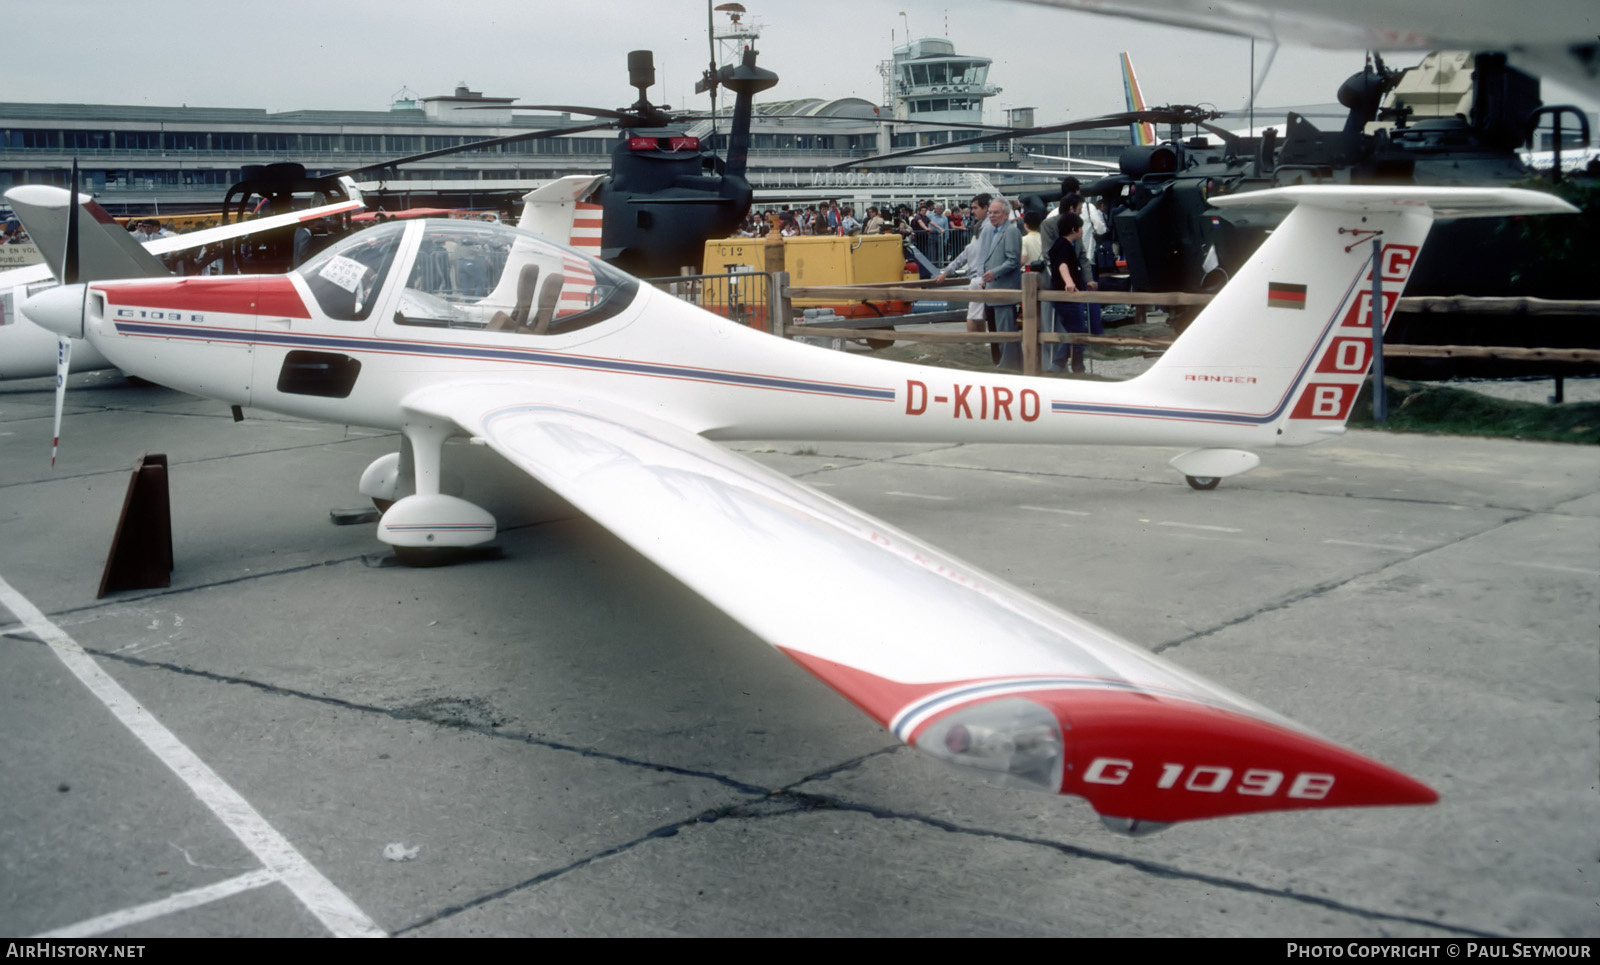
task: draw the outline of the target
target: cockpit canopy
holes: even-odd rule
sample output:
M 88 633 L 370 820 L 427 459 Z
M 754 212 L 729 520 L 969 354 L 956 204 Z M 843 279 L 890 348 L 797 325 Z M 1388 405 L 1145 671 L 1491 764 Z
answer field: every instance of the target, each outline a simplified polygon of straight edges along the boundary
M 335 319 L 352 320 L 367 319 L 391 276 L 405 279 L 392 320 L 403 325 L 491 331 L 522 335 L 552 335 L 573 331 L 612 317 L 632 302 L 639 282 L 616 268 L 532 234 L 502 225 L 460 220 L 432 219 L 370 227 L 319 254 L 298 269 L 323 311 Z

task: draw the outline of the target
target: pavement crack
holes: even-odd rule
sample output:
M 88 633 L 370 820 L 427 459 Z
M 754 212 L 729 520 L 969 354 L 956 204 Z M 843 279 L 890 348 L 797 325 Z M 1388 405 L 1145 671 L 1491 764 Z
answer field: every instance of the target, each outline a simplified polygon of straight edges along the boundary
M 392 932 L 396 936 L 412 933 L 452 917 L 555 880 L 607 858 L 623 854 L 651 842 L 676 836 L 683 830 L 724 820 L 762 820 L 827 811 L 861 814 L 877 819 L 907 822 L 950 833 L 1042 848 L 1070 858 L 1122 867 L 1152 877 L 1186 882 L 1320 908 L 1368 921 L 1417 926 L 1470 937 L 1502 939 L 1502 935 L 1434 919 L 1385 912 L 1326 897 L 1186 869 L 1166 863 L 1021 834 L 969 826 L 929 816 L 865 804 L 837 796 L 800 791 L 796 786 L 812 779 L 808 778 L 742 802 L 732 802 L 656 828 L 632 839 L 596 851 L 568 863 L 460 903 L 445 907 Z M 902 748 L 898 745 L 877 750 L 817 773 L 828 775 Z
M 478 896 L 468 901 L 446 907 L 391 932 L 391 937 L 398 937 L 412 933 L 433 924 L 491 903 L 564 876 L 603 859 L 628 852 L 641 845 L 658 839 L 675 836 L 683 828 L 700 822 L 701 817 L 697 816 L 659 827 L 633 839 L 589 854 L 566 864 L 496 890 Z
M 826 810 L 863 814 L 878 819 L 904 821 L 955 834 L 991 839 L 1047 849 L 1068 857 L 1124 867 L 1154 877 L 1191 882 L 1222 889 L 1318 907 L 1370 921 L 1414 925 L 1467 936 L 1499 939 L 1507 936 L 1438 920 L 1385 912 L 1329 898 L 1186 869 L 1173 865 L 1031 836 L 958 824 L 952 821 L 865 804 L 838 797 L 786 789 L 760 801 L 730 808 L 723 818 L 760 819 Z
M 1419 550 L 1351 575 L 1319 583 L 1300 592 L 1270 602 L 1248 612 L 1201 630 L 1152 646 L 1150 651 L 1158 654 L 1245 623 L 1265 614 L 1285 609 L 1308 599 L 1316 598 L 1364 578 L 1376 575 L 1394 567 L 1414 561 L 1469 540 L 1478 538 L 1508 525 L 1539 515 L 1539 511 L 1523 511 L 1518 514 L 1445 542 Z
M 113 477 L 126 475 L 131 472 L 131 465 L 121 468 L 52 475 L 46 478 L 22 480 L 10 483 L 0 484 L 0 489 L 6 489 L 56 483 L 68 480 L 92 479 L 109 476 Z M 246 455 L 250 457 L 275 454 L 336 445 L 358 443 L 399 433 L 384 433 L 379 435 L 345 436 L 335 439 L 321 439 L 307 443 L 252 450 Z M 168 470 L 189 466 L 236 460 L 242 458 L 240 453 L 229 453 L 171 462 Z M 193 414 L 179 413 L 165 413 L 165 415 L 180 415 L 193 418 L 201 417 Z M 130 410 L 107 410 L 121 412 Z
M 176 674 L 228 685 L 241 686 L 267 695 L 305 701 L 346 711 L 383 717 L 396 721 L 420 722 L 457 733 L 469 733 L 643 769 L 714 782 L 742 794 L 766 795 L 770 789 L 711 771 L 668 764 L 599 750 L 541 737 L 533 733 L 508 729 L 482 715 L 470 716 L 459 713 L 461 700 L 446 700 L 440 707 L 419 709 L 416 704 L 390 708 L 281 686 L 249 678 L 218 673 L 164 661 L 151 660 L 130 654 L 85 648 L 84 652 L 96 658 L 138 668 Z M 30 639 L 15 633 L 16 638 L 38 643 L 36 638 Z
M 561 866 L 455 905 L 448 906 L 394 931 L 396 937 L 417 931 L 438 922 L 556 879 L 600 860 L 630 851 L 649 842 L 676 836 L 681 830 L 702 824 L 711 824 L 726 818 L 765 818 L 832 808 L 834 799 L 795 790 L 796 786 L 851 770 L 874 758 L 903 750 L 905 745 L 896 743 L 841 762 L 802 777 L 783 788 L 767 790 L 750 785 L 739 785 L 752 799 L 705 810 L 691 817 L 661 826 L 632 839 L 597 851 Z

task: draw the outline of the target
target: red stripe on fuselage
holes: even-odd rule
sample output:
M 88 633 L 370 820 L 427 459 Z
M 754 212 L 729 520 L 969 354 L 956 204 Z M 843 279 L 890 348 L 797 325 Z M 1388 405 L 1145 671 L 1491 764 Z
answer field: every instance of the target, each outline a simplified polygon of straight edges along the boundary
M 278 317 L 311 318 L 292 282 L 284 276 L 201 277 L 175 278 L 157 283 L 121 284 L 96 284 L 96 288 L 104 293 L 111 305 L 242 315 L 270 315 Z
M 302 318 L 311 318 L 310 314 L 291 280 L 285 276 L 259 276 L 261 284 L 258 296 L 258 314 L 279 317 Z

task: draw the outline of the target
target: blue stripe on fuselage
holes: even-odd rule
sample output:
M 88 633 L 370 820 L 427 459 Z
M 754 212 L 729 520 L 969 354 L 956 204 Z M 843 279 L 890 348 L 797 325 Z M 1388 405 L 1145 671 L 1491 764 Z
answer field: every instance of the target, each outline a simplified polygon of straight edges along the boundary
M 550 365 L 645 376 L 684 379 L 732 385 L 893 402 L 897 394 L 894 389 L 851 385 L 606 358 L 515 348 L 502 348 L 370 338 L 309 335 L 120 321 L 114 322 L 120 335 L 190 339 L 256 345 L 309 348 L 480 361 L 501 361 L 525 364 Z

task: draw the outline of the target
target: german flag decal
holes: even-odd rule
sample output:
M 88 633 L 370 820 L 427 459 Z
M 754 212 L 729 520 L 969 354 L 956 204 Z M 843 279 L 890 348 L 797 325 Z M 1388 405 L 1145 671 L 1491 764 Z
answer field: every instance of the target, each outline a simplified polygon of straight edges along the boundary
M 1267 307 L 1300 309 L 1304 310 L 1307 290 L 1307 285 L 1271 282 L 1268 286 Z

